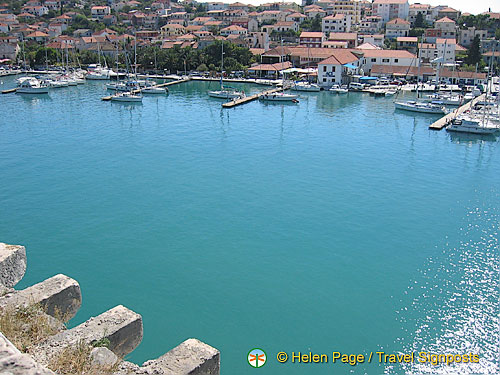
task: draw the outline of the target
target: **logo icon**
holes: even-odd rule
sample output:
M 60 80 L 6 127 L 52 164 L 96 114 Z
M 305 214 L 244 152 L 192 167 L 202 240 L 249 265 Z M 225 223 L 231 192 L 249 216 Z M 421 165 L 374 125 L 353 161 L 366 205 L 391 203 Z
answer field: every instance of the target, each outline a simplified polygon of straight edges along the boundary
M 266 354 L 263 350 L 258 348 L 254 348 L 248 353 L 247 360 L 250 366 L 257 368 L 264 366 L 266 362 L 267 358 Z

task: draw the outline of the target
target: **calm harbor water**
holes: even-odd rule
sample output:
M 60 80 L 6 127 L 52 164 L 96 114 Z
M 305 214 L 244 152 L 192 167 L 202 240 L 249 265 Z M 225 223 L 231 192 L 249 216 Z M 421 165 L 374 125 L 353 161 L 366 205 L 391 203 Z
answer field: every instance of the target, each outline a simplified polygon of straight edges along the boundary
M 500 213 L 500 153 L 497 139 L 428 131 L 434 116 L 394 111 L 393 99 L 371 97 L 365 94 L 301 93 L 299 105 L 254 102 L 225 111 L 218 100 L 207 98 L 206 91 L 216 83 L 192 82 L 170 87 L 170 95 L 145 97 L 142 105 L 102 102 L 103 82 L 89 82 L 83 86 L 58 89 L 45 96 L 29 97 L 11 94 L 0 96 L 0 241 L 27 246 L 29 268 L 19 287 L 25 287 L 61 272 L 80 281 L 84 304 L 70 325 L 75 325 L 120 303 L 143 315 L 144 341 L 128 358 L 136 364 L 159 356 L 191 336 L 220 349 L 223 374 L 267 373 L 276 374 L 484 373 L 498 372 L 500 295 L 498 234 Z M 454 367 L 417 364 L 400 367 L 374 363 L 357 365 L 277 363 L 277 352 L 352 353 L 406 353 L 423 350 L 434 353 L 480 354 L 480 364 Z M 269 361 L 261 370 L 252 369 L 245 360 L 249 350 L 258 346 L 266 351 Z M 14 79 L 6 78 L 2 90 L 12 86 Z M 264 89 L 256 86 L 242 86 L 249 92 Z

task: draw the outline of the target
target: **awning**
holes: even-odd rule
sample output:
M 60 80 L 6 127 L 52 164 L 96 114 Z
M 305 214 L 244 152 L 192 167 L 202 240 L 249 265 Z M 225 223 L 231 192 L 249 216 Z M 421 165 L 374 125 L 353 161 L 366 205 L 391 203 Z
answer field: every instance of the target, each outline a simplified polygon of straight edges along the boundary
M 357 66 L 350 64 L 344 64 L 343 66 L 348 68 L 351 69 L 357 69 Z
M 376 80 L 379 78 L 375 77 L 361 77 L 360 80 Z

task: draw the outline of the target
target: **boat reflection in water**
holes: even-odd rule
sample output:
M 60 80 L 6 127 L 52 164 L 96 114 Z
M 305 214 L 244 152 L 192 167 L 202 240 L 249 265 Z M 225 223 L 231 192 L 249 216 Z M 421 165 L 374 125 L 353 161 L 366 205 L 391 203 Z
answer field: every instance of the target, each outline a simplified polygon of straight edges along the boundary
M 497 136 L 494 134 L 479 134 L 465 133 L 449 132 L 450 138 L 453 143 L 462 144 L 477 144 L 493 142 L 497 142 Z

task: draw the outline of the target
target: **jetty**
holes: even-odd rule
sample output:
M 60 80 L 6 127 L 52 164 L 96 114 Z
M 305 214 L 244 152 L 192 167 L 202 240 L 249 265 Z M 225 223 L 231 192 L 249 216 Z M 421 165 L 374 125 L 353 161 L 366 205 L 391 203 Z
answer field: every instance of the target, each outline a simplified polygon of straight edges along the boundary
M 465 104 L 436 121 L 429 126 L 429 129 L 436 130 L 440 130 L 447 126 L 453 119 L 467 110 L 473 107 L 480 101 L 485 100 L 486 96 L 487 95 L 483 94 L 466 103 Z
M 161 88 L 170 86 L 181 83 L 186 82 L 191 80 L 191 77 L 188 77 L 180 79 L 174 81 L 158 84 L 153 86 L 148 87 L 151 88 Z M 133 94 L 138 94 L 142 92 L 143 88 L 138 88 L 140 89 L 135 89 L 130 92 Z M 109 101 L 114 96 L 112 95 L 103 97 L 102 98 L 103 101 Z
M 250 102 L 255 100 L 259 98 L 264 95 L 268 95 L 288 89 L 290 87 L 277 87 L 279 88 L 274 88 L 249 96 L 242 97 L 240 98 L 236 98 L 228 102 L 222 104 L 223 109 L 224 108 L 230 108 Z

